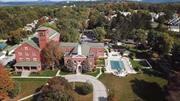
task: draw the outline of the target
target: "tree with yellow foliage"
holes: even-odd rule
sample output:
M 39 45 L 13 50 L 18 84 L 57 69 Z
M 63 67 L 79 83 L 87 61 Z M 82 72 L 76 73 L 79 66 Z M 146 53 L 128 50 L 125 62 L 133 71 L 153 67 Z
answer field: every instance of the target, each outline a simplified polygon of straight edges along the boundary
M 10 77 L 9 71 L 8 73 L 7 69 L 6 71 L 4 67 L 1 63 L 0 65 L 0 100 L 2 100 L 8 98 L 9 92 L 10 92 L 15 88 L 15 84 L 11 78 Z

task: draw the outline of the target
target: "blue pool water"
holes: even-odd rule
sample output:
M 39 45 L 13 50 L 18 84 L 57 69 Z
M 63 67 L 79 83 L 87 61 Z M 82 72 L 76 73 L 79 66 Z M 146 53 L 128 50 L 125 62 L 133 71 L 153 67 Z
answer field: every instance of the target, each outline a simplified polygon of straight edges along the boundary
M 122 71 L 124 69 L 124 65 L 122 61 L 116 61 L 112 60 L 110 61 L 111 67 L 111 69 L 119 71 Z

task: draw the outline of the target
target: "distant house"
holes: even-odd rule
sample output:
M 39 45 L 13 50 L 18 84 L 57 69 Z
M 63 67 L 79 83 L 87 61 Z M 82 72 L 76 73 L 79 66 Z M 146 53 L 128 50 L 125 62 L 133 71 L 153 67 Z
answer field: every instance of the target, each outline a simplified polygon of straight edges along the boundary
M 180 32 L 180 26 L 169 26 L 169 31 L 178 32 Z
M 82 42 L 96 42 L 97 41 L 96 36 L 93 30 L 85 30 L 81 36 L 80 42 L 81 41 Z
M 60 36 L 60 34 L 54 30 L 50 28 L 46 27 L 41 27 L 37 29 L 38 36 L 24 42 L 16 48 L 15 53 L 16 64 L 14 65 L 16 73 L 17 72 L 21 72 L 25 70 L 27 71 L 36 72 L 40 71 L 42 68 L 41 57 L 40 55 L 41 51 L 46 45 L 49 41 L 53 40 L 57 42 L 59 42 Z
M 81 63 L 87 59 L 93 69 L 95 66 L 95 60 L 98 58 L 104 57 L 104 43 L 81 43 L 83 44 L 75 43 L 66 43 L 62 42 L 61 41 L 60 46 L 63 50 L 65 54 L 64 55 L 64 64 L 66 65 L 68 60 L 69 60 L 73 61 L 74 65 L 74 69 L 78 69 L 77 68 L 81 69 L 82 67 Z
M 119 13 L 125 16 L 131 15 L 131 12 L 127 12 L 121 11 Z
M 169 30 L 172 31 L 176 32 L 180 32 L 180 17 L 174 17 L 173 19 L 169 20 L 168 24 L 169 26 Z
M 123 52 L 123 56 L 129 56 L 130 55 L 130 51 L 127 51 L 127 50 Z
M 161 16 L 165 15 L 165 13 L 163 12 L 156 13 L 152 12 L 150 14 L 152 18 L 151 20 L 153 23 L 155 19 L 156 20 Z

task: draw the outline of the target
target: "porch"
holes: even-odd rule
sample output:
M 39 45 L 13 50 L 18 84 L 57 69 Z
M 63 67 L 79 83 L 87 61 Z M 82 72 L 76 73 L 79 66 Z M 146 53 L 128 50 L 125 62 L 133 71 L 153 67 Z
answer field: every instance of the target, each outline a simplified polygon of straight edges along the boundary
M 28 71 L 33 72 L 39 72 L 41 69 L 41 64 L 38 62 L 20 62 L 18 63 L 17 63 L 14 65 L 15 71 L 16 72 Z

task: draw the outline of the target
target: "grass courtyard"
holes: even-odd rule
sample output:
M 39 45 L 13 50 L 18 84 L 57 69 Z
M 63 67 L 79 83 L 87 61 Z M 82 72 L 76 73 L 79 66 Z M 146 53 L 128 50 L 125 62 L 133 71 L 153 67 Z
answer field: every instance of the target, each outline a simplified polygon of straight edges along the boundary
M 110 74 L 104 74 L 99 78 L 105 85 L 108 90 L 109 88 L 109 92 L 113 93 L 115 97 L 116 100 L 117 98 L 117 101 L 165 101 L 165 98 L 164 87 L 167 83 L 166 79 L 163 79 L 160 75 L 156 75 L 148 73 L 140 73 L 142 74 L 137 74 L 129 75 L 126 77 L 121 78 L 114 76 Z

